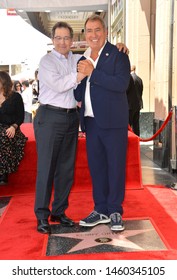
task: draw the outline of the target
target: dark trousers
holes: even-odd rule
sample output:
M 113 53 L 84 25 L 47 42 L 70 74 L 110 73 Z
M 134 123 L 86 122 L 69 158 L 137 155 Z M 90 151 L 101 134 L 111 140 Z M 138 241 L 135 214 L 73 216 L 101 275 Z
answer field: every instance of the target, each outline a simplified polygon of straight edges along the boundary
M 86 132 L 86 139 L 87 151 L 89 167 L 91 175 L 93 187 L 93 197 L 96 211 L 103 214 L 109 215 L 115 212 L 120 212 L 118 213 L 123 214 L 122 204 L 124 199 L 125 189 L 126 157 L 128 134 L 128 130 L 126 126 L 126 128 L 104 129 L 100 128 L 96 123 L 94 118 L 87 117 L 85 118 Z
M 139 120 L 140 116 L 140 112 L 138 109 L 137 111 L 129 110 L 129 123 L 133 131 L 136 135 L 140 136 L 140 129 Z
M 32 121 L 32 113 L 30 113 L 26 111 L 25 112 L 24 123 L 31 123 Z
M 34 119 L 34 127 L 37 149 L 38 160 L 37 165 L 36 193 L 35 202 L 35 214 L 38 219 L 47 219 L 51 213 L 54 215 L 59 215 L 67 209 L 68 205 L 68 198 L 73 181 L 74 173 L 74 167 L 76 150 L 78 139 L 78 135 L 79 117 L 77 112 L 68 113 L 50 109 L 44 106 L 40 106 Z M 54 185 L 54 198 L 51 211 L 50 212 L 49 206 L 51 198 L 52 189 L 52 185 Z

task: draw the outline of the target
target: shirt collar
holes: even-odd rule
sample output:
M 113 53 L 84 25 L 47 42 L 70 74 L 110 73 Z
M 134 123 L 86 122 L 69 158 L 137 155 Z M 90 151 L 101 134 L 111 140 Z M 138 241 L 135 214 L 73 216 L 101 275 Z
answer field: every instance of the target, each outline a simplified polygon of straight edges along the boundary
M 58 52 L 53 48 L 51 52 L 56 56 L 59 58 L 66 58 L 64 55 Z M 69 50 L 68 57 L 68 58 L 72 56 L 72 52 L 70 51 Z
M 84 52 L 83 56 L 87 59 L 88 58 L 90 58 L 91 53 L 91 49 L 89 46 L 88 49 Z M 98 55 L 99 57 L 102 51 L 105 46 L 105 45 L 107 42 L 106 40 L 102 48 L 99 50 Z

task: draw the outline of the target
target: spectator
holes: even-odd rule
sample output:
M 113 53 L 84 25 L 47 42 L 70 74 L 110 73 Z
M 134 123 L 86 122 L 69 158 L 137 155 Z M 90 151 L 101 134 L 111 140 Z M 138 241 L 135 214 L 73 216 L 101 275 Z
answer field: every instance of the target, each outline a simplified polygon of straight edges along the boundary
M 133 65 L 131 67 L 131 74 L 133 78 L 134 81 L 136 94 L 139 101 L 138 105 L 135 112 L 134 112 L 132 120 L 132 127 L 133 131 L 136 135 L 140 136 L 140 126 L 139 122 L 140 116 L 140 111 L 143 107 L 143 101 L 142 97 L 143 93 L 143 82 L 141 78 L 135 73 L 136 69 L 136 67 L 137 66 Z
M 12 90 L 12 82 L 9 74 L 3 71 L 0 71 L 0 160 L 0 185 L 4 185 L 8 183 L 8 174 L 16 171 L 19 164 L 24 154 L 24 147 L 27 139 L 20 129 L 20 125 L 23 123 L 24 115 L 24 108 L 23 101 L 21 95 L 17 92 Z
M 39 88 L 38 72 L 38 69 L 37 69 L 34 74 L 35 78 L 32 84 L 32 90 L 33 98 L 33 102 L 31 103 L 36 104 L 34 103 L 38 102 Z
M 22 98 L 24 103 L 25 113 L 24 123 L 31 123 L 32 121 L 32 90 L 30 86 L 29 87 L 29 82 L 26 80 L 22 82 L 23 90 L 22 94 Z
M 136 93 L 133 77 L 130 74 L 130 79 L 129 86 L 126 92 L 128 101 L 129 109 L 129 124 L 133 131 L 134 127 L 133 125 L 135 121 L 135 116 L 137 112 L 138 109 L 139 111 L 139 100 Z
M 20 93 L 21 95 L 22 91 L 22 84 L 18 81 L 14 81 L 13 84 L 13 90 Z

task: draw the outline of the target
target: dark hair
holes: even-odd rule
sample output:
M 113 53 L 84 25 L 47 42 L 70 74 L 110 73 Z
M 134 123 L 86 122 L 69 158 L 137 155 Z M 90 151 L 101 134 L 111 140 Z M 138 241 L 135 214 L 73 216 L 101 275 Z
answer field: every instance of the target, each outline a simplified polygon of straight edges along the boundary
M 54 38 L 55 34 L 55 30 L 58 28 L 64 28 L 68 29 L 70 33 L 70 37 L 73 38 L 74 34 L 72 27 L 67 23 L 65 22 L 60 21 L 62 22 L 58 22 L 53 26 L 51 34 L 51 37 Z
M 3 96 L 4 94 L 5 98 L 7 98 L 11 95 L 12 95 L 13 92 L 12 89 L 13 84 L 11 79 L 8 73 L 4 71 L 0 71 L 0 81 L 2 84 L 3 89 L 4 91 Z
M 13 85 L 15 92 L 17 89 L 17 84 L 21 85 L 19 86 L 22 87 L 21 83 L 18 81 L 14 81 Z
M 93 21 L 91 22 L 98 21 L 102 24 L 104 30 L 105 29 L 106 31 L 106 26 L 104 21 L 102 17 L 96 14 L 94 14 L 92 15 L 86 19 L 84 26 L 84 30 L 86 30 L 86 25 L 88 21 Z
M 36 80 L 38 76 L 38 69 L 36 69 L 34 74 L 35 78 Z

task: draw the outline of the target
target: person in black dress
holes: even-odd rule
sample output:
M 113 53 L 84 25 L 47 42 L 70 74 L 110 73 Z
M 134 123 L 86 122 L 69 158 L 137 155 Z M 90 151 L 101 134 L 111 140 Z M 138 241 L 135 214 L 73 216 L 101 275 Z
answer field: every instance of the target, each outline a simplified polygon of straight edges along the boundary
M 20 130 L 20 126 L 23 122 L 24 118 L 24 107 L 22 98 L 19 93 L 12 90 L 13 83 L 8 73 L 4 72 L 5 71 L 0 71 L 0 185 L 5 185 L 8 181 L 8 174 L 16 171 L 20 162 L 23 157 L 24 153 L 24 148 L 27 138 Z

